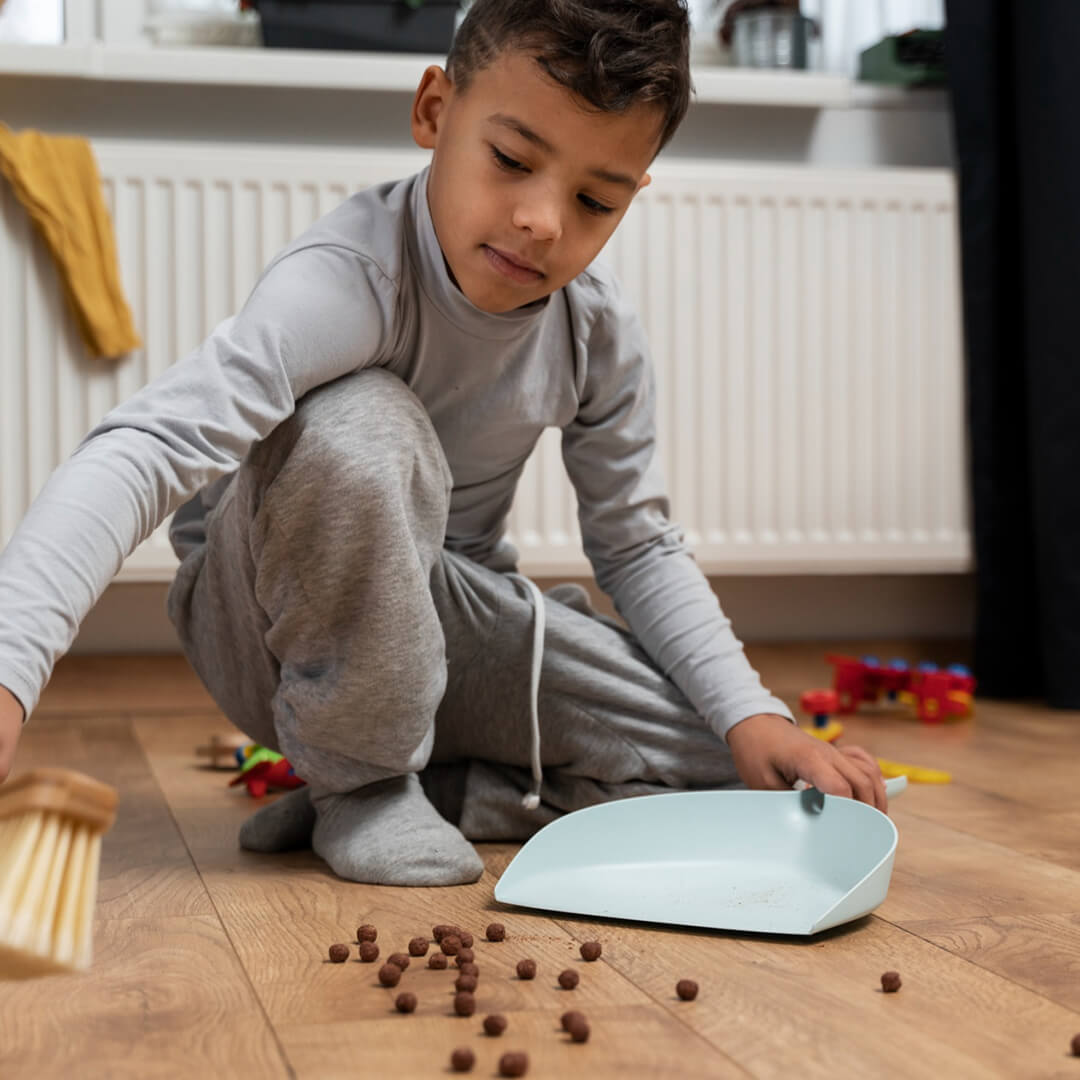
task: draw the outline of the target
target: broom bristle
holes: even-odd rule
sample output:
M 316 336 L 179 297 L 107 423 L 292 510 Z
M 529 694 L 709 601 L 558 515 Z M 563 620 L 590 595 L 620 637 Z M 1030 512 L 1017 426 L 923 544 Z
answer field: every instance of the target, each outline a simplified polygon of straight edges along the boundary
M 21 977 L 55 971 L 88 969 L 92 958 L 92 919 L 96 898 L 102 832 L 111 825 L 117 793 L 79 774 L 64 770 L 40 770 L 13 784 L 10 791 L 0 789 L 0 975 Z

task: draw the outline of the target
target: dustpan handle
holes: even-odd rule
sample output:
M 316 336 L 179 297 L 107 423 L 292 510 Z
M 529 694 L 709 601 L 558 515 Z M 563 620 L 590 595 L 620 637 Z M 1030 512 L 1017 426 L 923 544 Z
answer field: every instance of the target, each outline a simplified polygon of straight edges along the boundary
M 908 783 L 908 778 L 905 774 L 898 776 L 885 779 L 885 784 L 886 796 L 890 800 L 899 796 L 907 789 Z M 805 790 L 813 786 L 801 779 L 796 781 L 792 788 L 795 790 Z

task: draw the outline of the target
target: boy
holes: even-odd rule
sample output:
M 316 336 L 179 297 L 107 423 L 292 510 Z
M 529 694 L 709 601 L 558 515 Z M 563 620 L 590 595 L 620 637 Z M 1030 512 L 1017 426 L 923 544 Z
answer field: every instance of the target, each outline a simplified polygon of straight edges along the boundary
M 652 378 L 640 329 L 608 272 L 592 262 L 648 177 L 647 168 L 682 120 L 690 94 L 685 0 L 477 0 L 461 27 L 446 66 L 425 71 L 412 107 L 412 135 L 433 157 L 420 175 L 354 195 L 271 261 L 241 312 L 219 326 L 201 347 L 104 419 L 49 481 L 0 563 L 0 763 L 6 776 L 20 725 L 79 623 L 129 552 L 176 508 L 171 537 L 181 562 L 168 604 L 187 656 L 227 716 L 257 742 L 282 751 L 308 785 L 259 811 L 240 830 L 244 847 L 266 852 L 309 843 L 340 877 L 366 882 L 423 885 L 473 882 L 483 867 L 469 839 L 523 839 L 559 813 L 607 799 L 680 787 L 789 787 L 797 780 L 885 808 L 883 782 L 869 753 L 826 745 L 797 730 L 785 705 L 764 690 L 668 514 L 655 451 Z M 630 631 L 593 613 L 582 590 L 563 586 L 544 596 L 514 573 L 517 555 L 502 536 L 516 481 L 538 437 L 547 426 L 562 428 L 565 465 L 576 488 L 586 554 Z

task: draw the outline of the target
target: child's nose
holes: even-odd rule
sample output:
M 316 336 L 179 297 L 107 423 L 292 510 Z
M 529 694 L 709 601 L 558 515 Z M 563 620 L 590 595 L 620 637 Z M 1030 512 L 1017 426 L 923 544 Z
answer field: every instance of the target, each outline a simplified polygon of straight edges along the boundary
M 549 241 L 558 239 L 561 234 L 561 217 L 556 199 L 549 192 L 534 192 L 531 197 L 523 198 L 517 205 L 513 218 L 515 226 L 530 231 L 536 240 Z

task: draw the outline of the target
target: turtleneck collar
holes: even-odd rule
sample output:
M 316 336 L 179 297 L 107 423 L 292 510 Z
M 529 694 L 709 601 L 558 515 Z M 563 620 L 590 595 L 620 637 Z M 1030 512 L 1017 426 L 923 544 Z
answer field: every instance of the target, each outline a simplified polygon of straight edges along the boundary
M 427 197 L 429 166 L 416 176 L 411 196 L 413 227 L 410 237 L 415 263 L 418 268 L 421 288 L 431 303 L 449 320 L 462 331 L 476 337 L 491 339 L 508 339 L 524 333 L 547 307 L 550 297 L 506 313 L 494 314 L 481 310 L 468 299 L 453 280 L 437 238 Z

